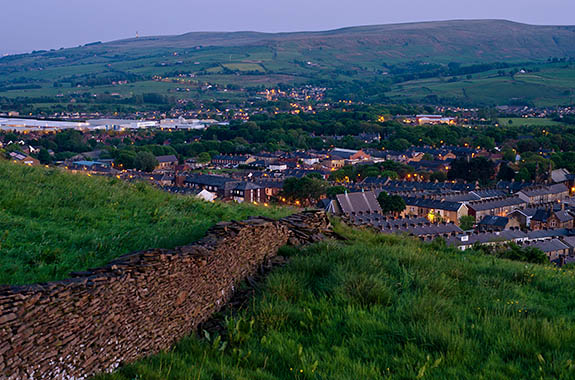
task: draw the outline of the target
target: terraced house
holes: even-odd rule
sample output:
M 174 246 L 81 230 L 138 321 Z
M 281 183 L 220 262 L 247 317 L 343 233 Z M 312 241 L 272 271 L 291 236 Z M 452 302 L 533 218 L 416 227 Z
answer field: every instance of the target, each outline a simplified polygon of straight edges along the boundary
M 468 209 L 467 205 L 463 203 L 416 197 L 404 197 L 406 208 L 402 213 L 402 217 L 412 216 L 423 217 L 433 222 L 440 220 L 450 223 L 459 224 L 460 217 L 468 215 Z

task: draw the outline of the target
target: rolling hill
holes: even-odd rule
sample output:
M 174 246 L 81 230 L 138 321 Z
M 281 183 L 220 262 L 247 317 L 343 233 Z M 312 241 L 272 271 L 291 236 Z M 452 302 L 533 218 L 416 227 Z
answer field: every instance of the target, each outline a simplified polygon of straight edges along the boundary
M 225 86 L 253 87 L 286 84 L 325 84 L 359 82 L 371 82 L 394 83 L 406 81 L 405 74 L 425 72 L 426 78 L 440 74 L 427 72 L 446 67 L 448 63 L 464 65 L 475 65 L 495 62 L 508 64 L 545 63 L 549 57 L 560 58 L 575 57 L 575 26 L 535 26 L 500 20 L 456 20 L 448 21 L 353 27 L 319 32 L 273 33 L 243 32 L 197 32 L 174 36 L 144 37 L 103 43 L 97 42 L 74 48 L 37 52 L 0 58 L 0 97 L 27 99 L 31 102 L 60 103 L 55 97 L 86 93 L 99 94 L 116 93 L 124 97 L 153 92 L 180 98 L 190 96 L 200 99 L 203 94 L 197 89 L 207 83 Z M 234 95 L 215 93 L 208 97 L 214 99 L 228 99 Z M 158 78 L 170 79 L 184 74 L 189 79 L 159 82 Z M 187 94 L 179 94 L 177 88 L 188 87 Z

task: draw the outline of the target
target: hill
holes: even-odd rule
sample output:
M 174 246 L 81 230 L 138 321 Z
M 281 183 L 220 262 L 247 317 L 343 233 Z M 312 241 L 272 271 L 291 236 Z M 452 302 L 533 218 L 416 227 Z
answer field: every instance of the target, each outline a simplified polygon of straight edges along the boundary
M 185 196 L 169 194 L 142 183 L 128 184 L 116 179 L 89 177 L 69 174 L 58 169 L 31 168 L 0 161 L 0 224 L 2 232 L 0 236 L 0 284 L 25 284 L 63 279 L 72 271 L 79 271 L 103 265 L 122 254 L 153 248 L 170 248 L 191 243 L 204 235 L 208 228 L 220 221 L 233 219 L 242 220 L 251 215 L 284 216 L 290 212 L 285 209 L 263 208 L 241 205 L 211 204 Z
M 247 97 L 246 93 L 217 91 L 215 86 L 208 92 L 201 90 L 206 83 L 228 87 L 256 88 L 260 86 L 319 84 L 332 86 L 353 81 L 392 83 L 407 81 L 406 74 L 424 78 L 444 76 L 447 64 L 473 65 L 497 62 L 510 64 L 544 62 L 551 57 L 575 57 L 575 26 L 535 26 L 500 20 L 456 20 L 448 21 L 354 27 L 320 32 L 274 33 L 240 32 L 230 33 L 190 33 L 178 36 L 159 36 L 89 44 L 75 48 L 37 52 L 0 58 L 0 97 L 32 103 L 69 103 L 72 97 L 77 105 L 90 99 L 91 104 L 114 93 L 120 98 L 102 99 L 100 103 L 120 102 L 125 98 L 150 92 L 181 98 L 231 100 Z
M 286 266 L 273 272 L 258 288 L 256 299 L 246 302 L 246 308 L 234 314 L 225 313 L 219 319 L 227 329 L 222 336 L 212 331 L 185 339 L 172 350 L 125 367 L 115 374 L 97 377 L 99 380 L 160 379 L 441 379 L 566 379 L 575 377 L 575 366 L 572 355 L 575 342 L 574 314 L 575 271 L 509 261 L 470 252 L 463 253 L 436 245 L 431 246 L 406 238 L 377 235 L 368 232 L 339 230 L 351 239 L 346 242 L 326 242 L 302 250 L 286 249 L 282 252 L 292 258 Z

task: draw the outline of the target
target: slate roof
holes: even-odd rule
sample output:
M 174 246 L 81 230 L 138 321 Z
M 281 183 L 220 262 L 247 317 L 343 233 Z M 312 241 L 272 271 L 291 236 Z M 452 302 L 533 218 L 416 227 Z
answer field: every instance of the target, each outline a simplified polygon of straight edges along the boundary
M 258 185 L 252 182 L 239 182 L 234 188 L 234 190 L 242 191 L 253 190 L 261 189 L 261 186 Z
M 430 199 L 421 198 L 415 197 L 404 197 L 406 205 L 410 206 L 414 206 L 432 209 L 451 211 L 457 212 L 463 205 L 462 203 Z
M 500 242 L 509 242 L 514 241 L 523 240 L 527 238 L 527 234 L 521 231 L 517 230 L 504 230 L 506 231 L 494 232 L 477 233 L 466 235 L 462 235 L 451 238 L 447 240 L 447 245 L 460 246 L 467 246 L 472 245 L 476 243 L 481 244 Z M 467 240 L 463 242 L 463 240 L 466 236 Z
M 479 225 L 482 226 L 489 227 L 489 226 L 505 228 L 509 222 L 509 218 L 505 217 L 486 215 L 479 223 Z
M 526 202 L 522 200 L 517 196 L 510 196 L 512 197 L 499 198 L 470 202 L 467 206 L 476 211 L 482 211 L 500 208 L 504 207 L 517 206 L 522 204 L 526 204 Z
M 166 155 L 164 156 L 157 156 L 156 159 L 157 159 L 159 163 L 165 163 L 178 162 L 178 158 L 174 155 Z
M 339 204 L 343 213 L 346 214 L 356 213 L 360 212 L 364 213 L 369 212 L 373 213 L 375 212 L 382 213 L 382 210 L 376 197 L 374 192 L 369 191 L 365 192 L 338 194 L 336 198 Z
M 569 246 L 558 239 L 550 239 L 552 240 L 540 241 L 527 245 L 530 247 L 534 247 L 539 249 L 546 253 L 562 250 L 567 250 L 570 248 Z

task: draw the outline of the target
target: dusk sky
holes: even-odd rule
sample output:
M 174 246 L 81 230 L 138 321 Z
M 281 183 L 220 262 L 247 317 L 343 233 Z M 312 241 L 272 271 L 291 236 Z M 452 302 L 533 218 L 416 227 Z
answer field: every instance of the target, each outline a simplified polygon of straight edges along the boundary
M 210 0 L 200 1 L 164 0 L 160 1 L 140 0 L 97 0 L 93 1 L 65 0 L 21 0 L 3 2 L 3 18 L 0 23 L 0 54 L 26 52 L 33 50 L 69 47 L 96 41 L 107 41 L 132 37 L 138 32 L 142 35 L 157 35 L 180 34 L 193 31 L 229 31 L 248 30 L 274 32 L 283 31 L 322 30 L 347 26 L 436 20 L 497 18 L 535 24 L 555 24 L 566 25 L 575 24 L 575 1 L 571 0 L 356 0 L 352 1 L 324 0 Z

